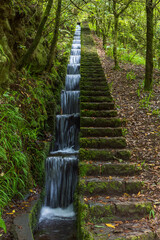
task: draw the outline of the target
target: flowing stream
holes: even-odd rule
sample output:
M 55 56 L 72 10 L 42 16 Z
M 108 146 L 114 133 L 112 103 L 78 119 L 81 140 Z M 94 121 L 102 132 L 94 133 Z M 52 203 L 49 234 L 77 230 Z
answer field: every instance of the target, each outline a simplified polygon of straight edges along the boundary
M 34 240 L 75 240 L 76 236 L 75 213 L 73 207 L 73 202 L 74 192 L 77 184 L 78 168 L 79 133 L 80 125 L 80 107 L 79 100 L 80 92 L 79 90 L 80 74 L 81 46 L 81 26 L 77 24 L 71 51 L 70 61 L 67 67 L 67 72 L 65 86 L 65 90 L 62 90 L 61 95 L 61 107 L 62 115 L 56 115 L 56 140 L 53 149 L 51 149 L 49 157 L 46 160 L 46 187 L 45 185 L 46 192 L 44 205 L 41 210 L 38 229 L 34 236 Z

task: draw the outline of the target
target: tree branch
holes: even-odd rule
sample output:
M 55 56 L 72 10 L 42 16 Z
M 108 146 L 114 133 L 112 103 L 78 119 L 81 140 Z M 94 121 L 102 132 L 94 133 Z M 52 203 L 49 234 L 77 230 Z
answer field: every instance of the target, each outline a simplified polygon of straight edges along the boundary
M 134 1 L 135 0 L 129 0 L 125 7 L 118 13 L 117 14 L 118 17 L 129 7 L 130 3 Z

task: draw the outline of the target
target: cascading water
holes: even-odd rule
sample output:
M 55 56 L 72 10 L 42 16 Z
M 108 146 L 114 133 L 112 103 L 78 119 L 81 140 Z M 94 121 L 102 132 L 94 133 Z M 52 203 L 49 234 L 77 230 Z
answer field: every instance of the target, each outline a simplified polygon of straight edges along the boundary
M 80 112 L 79 99 L 80 93 L 79 89 L 80 73 L 81 47 L 81 39 L 80 41 L 81 30 L 80 25 L 77 24 L 71 51 L 70 61 L 67 67 L 67 72 L 65 84 L 65 90 L 62 90 L 61 97 L 61 109 L 62 115 L 56 115 L 56 140 L 53 149 L 51 149 L 50 156 L 46 160 L 46 190 L 45 203 L 41 211 L 39 227 L 40 231 L 34 235 L 35 240 L 41 239 L 50 240 L 67 240 L 76 239 L 74 230 L 75 228 L 75 213 L 73 207 L 73 200 L 75 188 L 76 188 L 78 171 L 78 158 L 79 142 L 78 140 L 80 124 Z

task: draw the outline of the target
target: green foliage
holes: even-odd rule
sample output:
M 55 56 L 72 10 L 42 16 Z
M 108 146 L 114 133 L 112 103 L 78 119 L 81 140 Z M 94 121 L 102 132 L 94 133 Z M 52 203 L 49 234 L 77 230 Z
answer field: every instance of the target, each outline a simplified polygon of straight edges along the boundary
M 152 209 L 149 214 L 149 219 L 153 218 L 151 217 L 155 218 L 155 214 L 154 209 Z
M 136 78 L 136 76 L 134 72 L 132 71 L 128 72 L 126 75 L 126 79 L 130 81 L 133 80 L 137 79 Z
M 0 228 L 2 228 L 6 234 L 7 231 L 6 226 L 4 220 L 2 219 L 1 212 L 0 213 Z
M 43 78 L 36 78 L 27 73 L 23 77 L 19 78 L 19 83 L 15 84 L 10 91 L 4 93 L 0 100 L 1 103 L 0 108 L 0 162 L 1 162 L 0 167 L 0 207 L 2 208 L 15 196 L 22 196 L 28 188 L 32 187 L 35 179 L 40 184 L 42 184 L 44 179 L 44 164 L 43 164 L 45 156 L 43 149 L 44 149 L 44 145 L 42 141 L 45 124 L 48 117 L 47 106 L 50 101 L 54 102 L 53 94 L 49 80 L 45 82 Z
M 152 92 L 149 92 L 149 95 L 147 92 L 146 96 L 143 97 L 139 102 L 140 108 L 148 108 L 150 104 L 150 101 L 152 96 Z
M 128 131 L 126 128 L 122 128 L 122 135 L 125 136 L 127 136 L 125 135 L 129 132 Z

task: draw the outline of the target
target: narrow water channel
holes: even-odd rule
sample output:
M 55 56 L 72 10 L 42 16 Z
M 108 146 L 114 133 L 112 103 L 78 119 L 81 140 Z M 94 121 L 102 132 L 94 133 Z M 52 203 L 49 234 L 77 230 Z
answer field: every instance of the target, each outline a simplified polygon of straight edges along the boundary
M 70 61 L 67 67 L 67 72 L 65 86 L 65 90 L 62 90 L 61 95 L 61 103 L 62 115 L 56 115 L 56 140 L 53 149 L 52 148 L 50 154 L 46 161 L 46 187 L 45 185 L 46 192 L 44 206 L 42 207 L 39 221 L 38 230 L 34 236 L 34 240 L 76 240 L 76 219 L 73 207 L 73 198 L 75 189 L 77 184 L 78 168 L 78 160 L 79 140 L 78 138 L 80 126 L 80 111 L 79 100 L 80 92 L 79 90 L 80 74 L 81 46 L 81 26 L 77 24 L 71 51 Z

